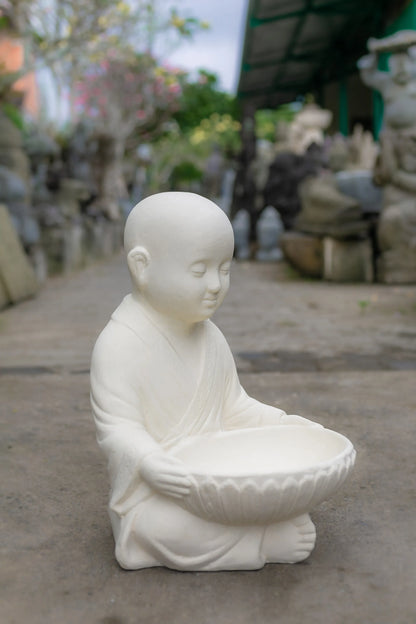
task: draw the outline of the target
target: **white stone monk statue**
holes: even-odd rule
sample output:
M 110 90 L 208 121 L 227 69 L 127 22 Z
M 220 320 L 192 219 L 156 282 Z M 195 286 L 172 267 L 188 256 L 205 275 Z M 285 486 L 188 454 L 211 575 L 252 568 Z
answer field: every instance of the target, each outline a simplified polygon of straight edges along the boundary
M 308 514 L 267 526 L 231 526 L 205 520 L 185 510 L 179 502 L 189 493 L 190 481 L 185 465 L 173 455 L 174 446 L 190 436 L 225 430 L 294 423 L 309 426 L 320 426 L 305 419 L 261 403 L 247 395 L 240 384 L 231 352 L 221 332 L 209 319 L 222 302 L 229 288 L 229 276 L 233 253 L 233 230 L 224 212 L 212 202 L 193 193 L 167 192 L 148 197 L 135 206 L 126 221 L 125 245 L 133 292 L 125 297 L 98 338 L 93 352 L 91 368 L 91 397 L 99 445 L 107 457 L 111 484 L 109 511 L 116 545 L 115 552 L 119 564 L 126 570 L 162 566 L 180 570 L 256 569 L 268 562 L 296 562 L 305 559 L 314 547 L 315 529 Z

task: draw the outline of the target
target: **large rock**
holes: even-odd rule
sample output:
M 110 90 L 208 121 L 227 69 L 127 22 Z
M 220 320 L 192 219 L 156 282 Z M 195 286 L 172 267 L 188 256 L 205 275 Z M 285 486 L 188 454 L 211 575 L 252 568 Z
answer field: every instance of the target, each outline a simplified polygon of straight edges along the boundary
M 7 292 L 0 278 L 0 310 L 8 305 L 10 302 Z
M 4 166 L 0 165 L 0 202 L 18 201 L 22 201 L 25 199 L 27 191 L 25 183 L 21 177 L 12 170 Z
M 22 178 L 26 186 L 27 195 L 29 193 L 30 171 L 29 159 L 22 148 L 22 137 L 20 132 L 16 126 L 5 116 L 0 113 L 0 166 L 6 167 Z
M 0 203 L 7 205 L 9 213 L 22 243 L 26 248 L 39 242 L 40 238 L 40 233 L 39 226 L 36 219 L 33 214 L 32 208 L 27 200 L 27 185 L 21 176 L 11 169 L 4 166 L 0 165 Z
M 323 273 L 323 260 L 322 239 L 319 237 L 292 231 L 283 234 L 280 240 L 280 244 L 283 252 L 288 261 L 303 275 L 311 277 L 321 278 Z
M 0 138 L 1 146 L 5 148 L 21 148 L 23 142 L 21 133 L 15 125 L 6 115 L 0 114 Z
M 34 272 L 24 252 L 8 212 L 4 205 L 0 205 L 0 302 L 4 305 L 8 303 L 15 303 L 26 298 L 33 296 L 38 290 L 38 283 Z

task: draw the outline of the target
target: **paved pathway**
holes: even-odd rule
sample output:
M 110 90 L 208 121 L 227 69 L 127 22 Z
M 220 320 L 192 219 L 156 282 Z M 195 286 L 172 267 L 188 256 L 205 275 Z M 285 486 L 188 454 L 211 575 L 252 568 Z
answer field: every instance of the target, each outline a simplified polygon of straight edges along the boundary
M 416 415 L 416 288 L 373 285 L 336 285 L 290 279 L 290 272 L 282 265 L 239 264 L 234 267 L 231 292 L 215 318 L 231 343 L 245 388 L 259 399 L 315 419 L 351 437 L 359 453 L 353 477 L 336 496 L 313 512 L 318 534 L 317 546 L 308 561 L 293 566 L 269 565 L 257 572 L 181 573 L 160 569 L 126 573 L 114 562 L 112 539 L 106 514 L 107 480 L 104 462 L 95 442 L 88 397 L 88 367 L 92 345 L 111 312 L 129 289 L 128 276 L 121 257 L 68 277 L 51 280 L 37 298 L 0 313 L 0 378 L 2 437 L 3 542 L 0 584 L 1 622 L 41 624 L 160 624 L 274 624 L 414 624 L 416 620 L 416 520 L 415 463 Z

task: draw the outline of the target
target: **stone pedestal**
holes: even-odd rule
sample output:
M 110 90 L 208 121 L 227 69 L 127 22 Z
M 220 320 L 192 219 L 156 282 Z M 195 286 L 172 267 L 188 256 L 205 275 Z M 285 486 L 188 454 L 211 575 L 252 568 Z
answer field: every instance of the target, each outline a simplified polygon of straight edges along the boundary
M 377 262 L 377 272 L 379 281 L 390 284 L 397 284 L 416 283 L 416 202 L 412 199 L 398 204 L 389 206 L 383 210 L 379 221 L 378 232 L 378 242 L 380 250 L 380 255 Z
M 325 280 L 340 282 L 373 282 L 374 278 L 372 245 L 369 239 L 361 240 L 338 240 L 331 237 L 325 237 L 323 240 L 323 276 Z

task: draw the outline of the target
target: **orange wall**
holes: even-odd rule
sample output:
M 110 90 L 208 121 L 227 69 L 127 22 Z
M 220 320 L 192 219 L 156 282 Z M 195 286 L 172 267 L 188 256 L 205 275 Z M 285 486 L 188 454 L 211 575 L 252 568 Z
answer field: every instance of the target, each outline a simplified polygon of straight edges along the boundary
M 22 68 L 24 60 L 24 51 L 21 43 L 17 39 L 5 36 L 0 37 L 0 66 L 7 72 L 13 72 L 18 71 Z M 24 110 L 32 116 L 37 117 L 39 110 L 39 103 L 38 90 L 34 73 L 32 72 L 23 76 L 16 81 L 14 85 L 14 89 L 24 94 L 23 103 Z

